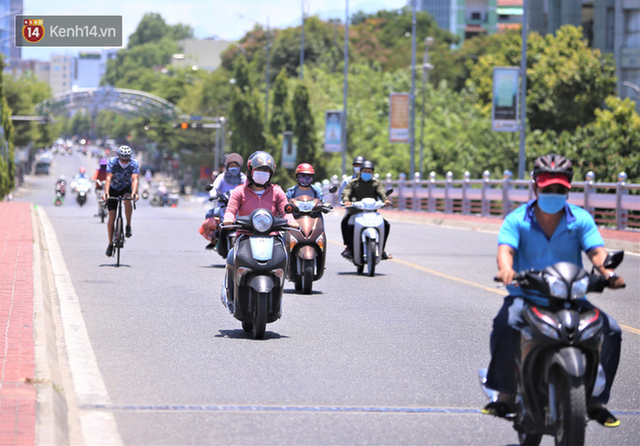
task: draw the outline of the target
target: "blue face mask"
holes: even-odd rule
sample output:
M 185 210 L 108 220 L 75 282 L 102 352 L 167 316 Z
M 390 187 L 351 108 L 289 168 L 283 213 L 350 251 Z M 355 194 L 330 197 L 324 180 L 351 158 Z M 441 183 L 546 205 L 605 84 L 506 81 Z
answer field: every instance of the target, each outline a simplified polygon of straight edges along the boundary
M 538 205 L 542 211 L 548 214 L 555 214 L 559 212 L 564 208 L 567 198 L 567 194 L 539 194 L 537 202 Z
M 361 176 L 362 180 L 366 182 L 371 181 L 371 180 L 373 176 L 371 173 L 361 173 Z
M 229 167 L 228 170 L 229 174 L 233 176 L 237 176 L 239 174 L 240 170 L 240 168 L 238 167 Z

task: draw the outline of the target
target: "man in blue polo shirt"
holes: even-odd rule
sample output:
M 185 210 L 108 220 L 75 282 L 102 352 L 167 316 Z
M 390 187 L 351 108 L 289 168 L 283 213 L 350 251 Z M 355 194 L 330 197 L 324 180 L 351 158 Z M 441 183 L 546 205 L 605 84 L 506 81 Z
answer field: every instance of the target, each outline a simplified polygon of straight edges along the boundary
M 515 391 L 515 370 L 520 338 L 519 330 L 524 326 L 522 314 L 525 303 L 523 290 L 512 284 L 516 272 L 531 269 L 540 270 L 561 261 L 573 263 L 582 267 L 582 252 L 584 251 L 599 272 L 609 279 L 609 287 L 620 288 L 624 286 L 624 279 L 602 266 L 607 256 L 603 240 L 590 214 L 582 208 L 566 203 L 573 173 L 571 162 L 562 156 L 552 154 L 536 158 L 534 169 L 534 191 L 537 198 L 516 209 L 505 218 L 498 236 L 498 279 L 505 283 L 510 294 L 505 299 L 502 307 L 494 321 L 490 342 L 492 357 L 487 376 L 487 387 L 501 392 L 499 398 L 485 407 L 481 412 L 502 417 L 513 411 L 513 399 Z M 615 320 L 602 312 L 605 317 L 601 362 L 606 376 L 605 390 L 599 395 L 591 398 L 588 405 L 588 416 L 606 427 L 617 427 L 620 423 L 605 407 L 618 366 L 620 356 L 621 330 Z M 537 305 L 549 305 L 545 297 L 527 291 L 526 299 Z M 585 299 L 584 305 L 593 306 Z

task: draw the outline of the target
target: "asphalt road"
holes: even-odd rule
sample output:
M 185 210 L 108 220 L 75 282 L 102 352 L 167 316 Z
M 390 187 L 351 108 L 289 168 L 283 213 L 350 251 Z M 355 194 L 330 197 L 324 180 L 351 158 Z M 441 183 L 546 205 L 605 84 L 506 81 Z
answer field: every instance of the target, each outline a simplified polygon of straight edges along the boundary
M 477 445 L 517 443 L 517 437 L 510 424 L 478 413 L 486 402 L 478 384 L 477 371 L 488 364 L 490 323 L 500 307 L 502 297 L 494 287 L 496 234 L 392 222 L 388 249 L 396 258 L 379 264 L 374 278 L 355 274 L 355 267 L 342 258 L 338 215 L 326 216 L 330 244 L 325 277 L 314 285 L 313 295 L 296 295 L 290 282 L 285 292 L 282 319 L 268 326 L 264 341 L 253 341 L 219 303 L 224 263 L 217 254 L 203 250 L 207 242 L 197 233 L 207 207 L 201 203 L 182 201 L 177 208 L 156 208 L 141 200 L 133 218 L 133 237 L 126 242 L 119 269 L 104 254 L 107 244 L 106 226 L 95 216 L 97 206 L 93 194 L 81 209 L 70 194 L 62 207 L 52 206 L 54 179 L 63 172 L 69 180 L 82 164 L 91 172 L 97 161 L 79 154 L 56 157 L 50 176 L 31 177 L 17 200 L 32 202 L 45 210 L 58 238 L 110 401 L 100 408 L 113 413 L 124 444 L 472 444 Z M 591 299 L 624 325 L 622 359 L 609 407 L 622 421 L 621 427 L 609 430 L 589 422 L 587 434 L 588 444 L 636 445 L 640 434 L 640 330 L 639 257 L 629 255 L 618 271 L 627 279 L 628 288 Z M 548 436 L 542 444 L 552 444 Z

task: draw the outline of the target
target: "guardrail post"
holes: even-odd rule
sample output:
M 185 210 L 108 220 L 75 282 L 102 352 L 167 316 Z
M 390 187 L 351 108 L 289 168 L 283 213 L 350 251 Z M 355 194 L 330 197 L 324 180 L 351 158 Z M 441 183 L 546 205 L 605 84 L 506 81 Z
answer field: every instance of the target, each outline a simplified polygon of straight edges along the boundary
M 398 185 L 399 192 L 398 197 L 398 206 L 400 210 L 404 210 L 406 207 L 406 205 L 404 197 L 404 186 L 406 177 L 406 173 L 401 173 L 399 174 Z
M 420 211 L 421 209 L 421 202 L 418 196 L 418 189 L 420 186 L 421 177 L 419 172 L 415 172 L 414 176 L 413 187 L 413 210 L 416 211 Z
M 583 193 L 584 195 L 584 209 L 588 211 L 594 218 L 595 216 L 595 209 L 590 203 L 590 196 L 593 190 L 593 184 L 595 177 L 594 172 L 590 171 L 586 175 L 586 180 Z
M 512 173 L 509 169 L 504 171 L 503 187 L 502 214 L 503 218 L 507 216 L 510 211 L 509 190 L 511 187 L 511 181 Z
M 490 202 L 486 198 L 486 192 L 489 187 L 490 173 L 487 169 L 483 173 L 482 191 L 481 206 L 481 216 L 490 216 Z
M 436 173 L 432 171 L 429 175 L 428 192 L 429 190 L 428 197 L 428 211 L 431 212 L 435 212 L 436 210 L 436 199 L 433 193 L 435 186 Z
M 624 187 L 626 183 L 627 175 L 624 171 L 618 174 L 618 181 L 616 185 L 616 226 L 619 231 L 626 228 L 628 221 L 628 214 L 622 207 L 622 198 L 624 194 L 629 193 Z
M 446 173 L 445 194 L 445 213 L 453 213 L 453 201 L 450 197 L 451 188 L 452 188 L 453 173 L 450 171 Z
M 466 171 L 464 173 L 464 180 L 462 186 L 462 195 L 463 199 L 462 208 L 462 213 L 466 215 L 470 214 L 471 208 L 470 201 L 467 197 L 468 190 L 470 181 L 470 172 Z

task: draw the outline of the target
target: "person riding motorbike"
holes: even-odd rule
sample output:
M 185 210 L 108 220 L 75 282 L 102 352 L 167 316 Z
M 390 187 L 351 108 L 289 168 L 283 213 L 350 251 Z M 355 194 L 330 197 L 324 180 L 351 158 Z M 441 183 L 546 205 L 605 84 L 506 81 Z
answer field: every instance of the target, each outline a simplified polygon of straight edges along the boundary
M 383 183 L 373 177 L 375 167 L 372 161 L 366 160 L 362 163 L 360 173 L 346 185 L 343 191 L 341 198 L 344 206 L 350 206 L 353 201 L 359 201 L 365 198 L 371 198 L 383 200 L 386 206 L 391 205 L 391 201 L 388 198 Z M 354 230 L 353 226 L 348 224 L 349 218 L 354 213 L 347 209 L 341 223 L 342 234 L 345 245 L 342 255 L 347 258 L 353 257 L 353 244 Z M 385 235 L 383 245 L 382 259 L 391 259 L 392 255 L 388 254 L 385 249 L 390 229 L 390 225 L 386 219 L 384 219 L 385 229 Z
M 225 160 L 225 170 L 224 174 L 215 176 L 210 194 L 212 198 L 217 198 L 234 189 L 239 185 L 246 182 L 246 175 L 240 171 L 243 165 L 243 157 L 237 153 L 230 153 Z M 204 248 L 210 250 L 215 248 L 214 238 L 217 227 L 214 220 L 214 216 L 223 219 L 224 215 L 220 215 L 221 207 L 217 206 L 208 211 L 205 217 L 207 219 L 203 225 L 201 234 L 211 242 Z
M 287 198 L 283 190 L 277 185 L 270 182 L 276 169 L 275 161 L 269 153 L 262 151 L 257 151 L 250 156 L 247 163 L 247 182 L 233 189 L 224 217 L 223 225 L 231 225 L 235 222 L 236 216 L 245 216 L 251 214 L 255 209 L 262 208 L 269 210 L 274 215 L 285 218 L 291 227 L 298 228 L 299 225 L 292 215 L 285 213 L 284 209 L 287 202 Z M 227 264 L 232 266 L 234 262 L 234 249 L 231 249 L 227 257 Z
M 55 192 L 60 191 L 61 195 L 63 196 L 65 195 L 66 179 L 64 174 L 62 174 L 56 182 L 55 185 Z
M 134 201 L 138 201 L 138 188 L 139 166 L 138 160 L 132 159 L 132 149 L 128 146 L 123 145 L 118 148 L 117 155 L 109 159 L 107 167 L 107 177 L 105 183 L 105 191 L 102 197 L 103 201 L 106 201 L 109 212 L 107 228 L 108 232 L 109 244 L 105 254 L 110 257 L 113 253 L 112 240 L 117 207 L 117 202 L 113 200 L 107 200 L 111 197 L 133 197 Z M 125 215 L 126 219 L 125 236 L 132 237 L 131 223 L 133 210 L 131 201 L 125 201 Z
M 298 184 L 286 190 L 286 195 L 287 199 L 295 198 L 302 195 L 309 195 L 319 199 L 320 201 L 324 201 L 322 189 L 312 184 L 314 179 L 315 171 L 312 165 L 307 163 L 303 163 L 298 165 L 295 171 L 295 176 L 298 182 Z
M 486 386 L 501 393 L 498 398 L 483 408 L 482 413 L 502 417 L 514 411 L 514 405 L 516 357 L 519 351 L 520 331 L 524 326 L 523 312 L 526 303 L 522 289 L 512 284 L 516 272 L 530 269 L 539 270 L 559 262 L 570 262 L 582 267 L 582 250 L 586 253 L 593 265 L 609 282 L 610 288 L 622 288 L 625 280 L 603 266 L 607 253 L 603 240 L 591 215 L 580 207 L 566 202 L 573 174 L 571 161 L 559 155 L 551 154 L 536 158 L 533 172 L 535 199 L 511 212 L 505 219 L 498 235 L 497 278 L 506 285 L 509 293 L 493 323 L 493 330 L 490 338 L 491 360 L 488 371 Z M 587 413 L 590 418 L 607 427 L 617 427 L 621 422 L 605 408 L 619 363 L 621 340 L 621 329 L 613 318 L 601 312 L 604 317 L 604 338 L 601 351 L 601 364 L 604 370 L 606 381 L 604 392 L 588 400 Z M 526 299 L 540 306 L 548 305 L 548 299 L 527 291 Z M 587 308 L 595 308 L 585 298 L 582 304 Z
M 344 189 L 349 182 L 357 177 L 361 170 L 362 164 L 365 160 L 363 156 L 356 156 L 352 163 L 353 170 L 354 172 L 352 176 L 344 179 L 340 186 L 338 190 L 338 197 L 342 197 L 342 192 L 343 194 Z M 345 243 L 346 245 L 346 240 Z
M 99 166 L 94 173 L 91 180 L 95 182 L 95 190 L 103 190 L 103 183 L 107 177 L 107 168 L 108 160 L 103 158 L 99 162 Z

